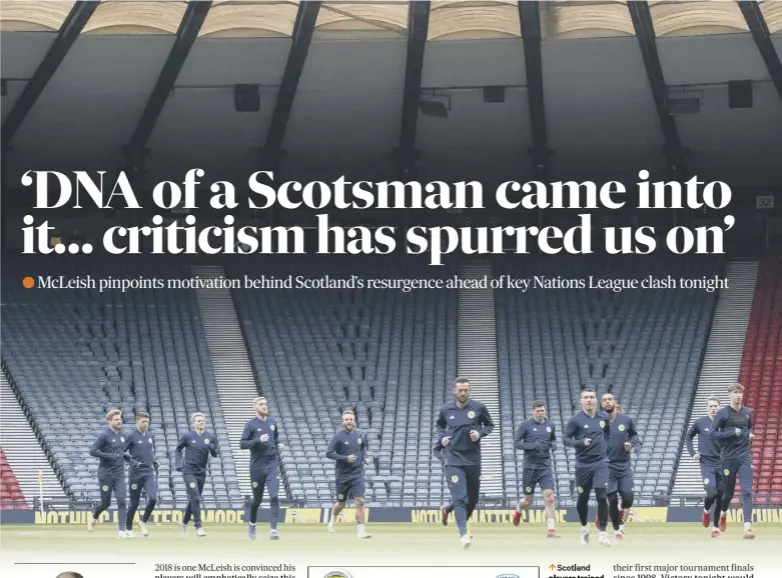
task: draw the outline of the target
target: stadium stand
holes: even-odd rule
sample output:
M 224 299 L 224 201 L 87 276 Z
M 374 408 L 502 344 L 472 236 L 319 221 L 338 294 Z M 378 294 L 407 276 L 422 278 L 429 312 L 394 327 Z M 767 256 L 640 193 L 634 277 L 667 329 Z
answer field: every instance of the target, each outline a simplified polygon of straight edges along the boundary
M 745 404 L 754 410 L 754 431 L 756 436 L 752 449 L 755 469 L 754 492 L 762 494 L 772 494 L 770 498 L 775 504 L 782 504 L 782 416 L 782 354 L 779 349 L 782 338 L 782 254 L 770 254 L 760 263 L 756 291 L 746 341 L 739 380 L 746 388 Z
M 694 395 L 692 408 L 687 426 L 687 432 L 696 421 L 705 415 L 707 410 L 706 399 L 715 395 L 724 405 L 728 399 L 726 392 L 727 384 L 735 382 L 738 378 L 742 362 L 743 351 L 755 293 L 758 267 L 758 262 L 749 260 L 727 263 L 724 275 L 729 281 L 729 287 L 720 291 L 712 320 L 705 352 L 700 366 L 698 383 Z M 691 459 L 687 450 L 683 447 L 683 452 L 678 464 L 673 496 L 686 496 L 689 503 L 698 503 L 705 497 L 703 479 L 699 463 Z
M 502 391 L 502 428 L 506 490 L 509 496 L 521 496 L 521 473 L 513 448 L 514 427 L 530 415 L 533 399 L 545 400 L 560 440 L 567 420 L 581 408 L 577 398 L 582 387 L 591 386 L 600 394 L 611 391 L 635 421 L 644 445 L 635 464 L 636 495 L 641 497 L 640 505 L 650 505 L 654 497 L 670 493 L 675 465 L 681 449 L 686 421 L 717 295 L 695 290 L 646 290 L 614 292 L 591 290 L 569 289 L 564 290 L 497 291 L 497 313 Z M 544 276 L 552 280 L 567 271 L 567 278 L 621 278 L 670 275 L 675 278 L 713 275 L 720 269 L 719 261 L 710 258 L 669 260 L 612 258 L 601 262 L 584 258 L 563 261 L 550 257 L 538 261 L 498 259 L 494 270 L 518 277 Z M 555 464 L 558 492 L 564 504 L 576 489 L 572 486 L 573 454 L 565 452 L 559 442 Z
M 494 291 L 488 283 L 486 288 L 460 288 L 458 296 L 458 369 L 459 375 L 468 376 L 471 384 L 471 395 L 485 404 L 495 423 L 495 431 L 499 431 L 500 405 L 501 399 L 499 377 L 495 304 Z M 503 498 L 505 493 L 503 472 L 502 439 L 500 435 L 493 434 L 481 440 L 481 496 L 491 501 Z M 473 280 L 494 279 L 491 260 L 474 260 L 464 261 L 459 273 L 461 280 Z
M 442 469 L 432 457 L 433 426 L 436 408 L 445 401 L 456 372 L 457 330 L 457 300 L 455 291 L 433 290 L 402 291 L 387 289 L 303 290 L 268 289 L 233 292 L 262 394 L 270 400 L 270 409 L 280 422 L 280 433 L 291 449 L 283 457 L 284 478 L 292 499 L 319 506 L 334 503 L 333 463 L 325 457 L 326 446 L 340 425 L 340 411 L 349 407 L 356 410 L 359 429 L 365 430 L 375 462 L 368 470 L 367 504 L 374 505 L 440 505 L 443 494 Z M 387 259 L 330 258 L 329 262 L 311 261 L 307 266 L 299 260 L 273 260 L 249 264 L 245 260 L 232 263 L 226 270 L 234 277 L 259 271 L 277 278 L 316 269 L 334 278 L 347 278 L 359 271 L 365 278 L 383 278 L 391 271 L 400 271 Z M 417 266 L 408 258 L 404 262 L 405 277 L 445 276 L 455 273 L 451 267 L 429 268 L 424 264 Z
M 200 312 L 200 318 L 209 352 L 219 399 L 229 438 L 222 448 L 231 447 L 240 493 L 249 498 L 252 494 L 252 489 L 249 470 L 250 462 L 250 451 L 241 449 L 241 439 L 246 421 L 253 415 L 252 402 L 258 395 L 258 386 L 246 346 L 244 335 L 236 310 L 230 287 L 215 288 L 200 286 L 194 289 Z M 190 268 L 195 277 L 203 281 L 226 278 L 223 266 L 194 265 Z M 277 497 L 286 497 L 284 492 Z
M 328 506 L 333 500 L 333 465 L 324 454 L 342 409 L 354 408 L 376 460 L 368 469 L 368 504 L 434 507 L 447 500 L 440 464 L 431 457 L 433 423 L 438 406 L 450 397 L 450 383 L 457 372 L 458 292 L 357 288 L 322 290 L 233 290 L 232 294 L 260 392 L 268 397 L 290 450 L 283 455 L 281 496 L 309 506 Z M 161 503 L 180 507 L 185 498 L 181 478 L 172 471 L 173 450 L 191 412 L 204 409 L 225 450 L 230 444 L 194 291 L 179 290 L 89 291 L 27 291 L 18 282 L 19 263 L 10 258 L 4 272 L 7 279 L 3 311 L 3 364 L 70 499 L 91 501 L 97 498 L 96 463 L 86 451 L 110 406 L 122 409 L 130 429 L 134 410 L 149 410 L 159 441 Z M 528 417 L 533 399 L 544 399 L 561 438 L 567 419 L 579 409 L 578 393 L 582 385 L 613 392 L 636 422 L 645 444 L 634 468 L 640 505 L 650 505 L 670 493 L 688 416 L 685 406 L 692 402 L 717 294 L 694 290 L 590 291 L 575 289 L 495 292 L 500 381 L 500 426 L 506 499 L 520 496 L 521 470 L 512 440 L 516 424 Z M 772 254 L 761 265 L 739 381 L 747 385 L 747 403 L 756 412 L 756 493 L 780 493 L 779 441 L 782 382 L 777 366 L 781 325 L 782 257 Z M 556 277 L 563 270 L 570 278 L 663 276 L 700 278 L 720 272 L 723 263 L 717 258 L 644 259 L 601 261 L 594 259 L 502 259 L 493 261 L 493 275 Z M 382 278 L 390 266 L 388 260 L 334 258 L 327 263 L 309 259 L 230 260 L 225 271 L 234 278 L 258 271 L 277 280 L 317 267 L 332 281 L 361 271 L 363 278 Z M 86 275 L 99 269 L 104 277 L 134 278 L 164 269 L 171 278 L 191 276 L 189 265 L 168 259 L 151 262 L 69 258 L 45 262 L 50 275 Z M 212 465 L 204 501 L 223 507 L 240 507 L 243 503 L 233 456 L 227 450 Z M 572 499 L 572 456 L 558 444 L 555 465 L 562 506 Z M 407 277 L 452 276 L 457 270 L 452 263 L 440 269 L 406 262 Z M 3 452 L 3 502 L 24 497 Z M 27 258 L 25 270 L 39 268 Z
M 223 438 L 226 431 L 194 294 L 190 291 L 148 289 L 128 291 L 65 290 L 51 291 L 25 290 L 19 282 L 20 272 L 45 271 L 50 275 L 85 276 L 120 279 L 150 278 L 165 270 L 167 278 L 190 277 L 184 260 L 143 260 L 84 259 L 61 257 L 44 260 L 25 258 L 24 264 L 8 257 L 4 262 L 4 305 L 2 311 L 3 361 L 27 411 L 33 416 L 39 439 L 53 461 L 70 499 L 94 500 L 100 495 L 96 480 L 97 460 L 88 457 L 88 448 L 104 423 L 106 410 L 116 406 L 124 412 L 125 431 L 133 427 L 134 410 L 149 411 L 156 436 L 160 466 L 159 492 L 162 505 L 185 504 L 186 498 L 181 476 L 173 474 L 173 453 L 180 435 L 188 429 L 188 416 L 197 410 L 208 414 L 208 428 Z M 204 500 L 222 507 L 241 506 L 242 502 L 230 449 L 211 462 L 211 478 L 204 495 Z
M 145 188 L 163 180 L 182 181 L 185 171 L 199 166 L 211 181 L 243 182 L 262 165 L 297 180 L 379 180 L 402 174 L 422 180 L 499 182 L 539 173 L 544 180 L 636 180 L 642 167 L 656 177 L 693 175 L 730 182 L 737 196 L 744 182 L 772 201 L 782 174 L 782 116 L 767 43 L 782 36 L 781 2 L 545 2 L 537 16 L 508 1 L 415 3 L 399 2 L 170 2 L 150 10 L 154 2 L 33 2 L 3 2 L 4 214 L 6 242 L 22 244 L 20 220 L 35 197 L 19 184 L 25 171 L 44 169 L 106 171 L 123 165 Z M 318 506 L 333 501 L 333 464 L 322 456 L 342 408 L 355 407 L 376 456 L 368 486 L 369 505 L 437 505 L 444 498 L 440 465 L 430 456 L 433 413 L 447 397 L 457 368 L 459 319 L 456 291 L 339 290 L 335 291 L 240 290 L 232 293 L 258 387 L 270 400 L 291 449 L 283 458 L 283 496 Z M 37 273 L 35 260 L 4 259 L 3 365 L 15 394 L 70 499 L 96 498 L 95 461 L 85 455 L 107 409 L 118 405 L 131 422 L 134 408 L 148 410 L 161 437 L 161 507 L 184 503 L 181 477 L 171 471 L 172 452 L 192 410 L 208 412 L 210 429 L 225 438 L 228 426 L 200 311 L 194 291 L 31 291 L 20 288 L 20 276 Z M 636 468 L 641 503 L 670 490 L 716 296 L 698 291 L 605 292 L 567 290 L 529 293 L 497 291 L 495 303 L 499 360 L 503 482 L 510 498 L 519 495 L 520 465 L 511 443 L 514 425 L 528 416 L 532 399 L 545 399 L 561 434 L 583 384 L 614 392 L 636 420 L 646 443 Z M 779 346 L 779 257 L 770 257 L 759 286 L 740 376 L 757 415 L 758 489 L 782 490 Z M 670 262 L 614 259 L 610 267 L 580 256 L 564 265 L 555 258 L 497 262 L 495 272 L 582 275 L 599 272 L 623 277 L 661 271 L 694 276 L 716 272 L 720 264 L 702 256 Z M 263 272 L 279 276 L 317 271 L 372 277 L 451 275 L 456 269 L 395 264 L 393 258 L 336 260 L 270 261 Z M 96 274 L 118 277 L 191 276 L 182 258 L 140 264 L 123 255 L 117 260 L 56 258 L 45 265 L 48 274 Z M 222 458 L 214 460 L 205 500 L 234 507 L 242 503 L 237 464 L 224 442 Z M 571 494 L 572 456 L 558 444 L 556 471 L 561 495 Z M 70 228 L 93 228 L 95 246 L 108 221 L 108 211 L 94 219 L 79 211 Z M 243 260 L 228 273 L 256 272 L 261 261 Z M 736 227 L 761 234 L 760 220 L 741 217 Z M 279 220 L 288 212 L 274 208 L 253 218 Z M 26 495 L 26 476 L 4 446 Z M 672 97 L 668 112 L 658 105 L 661 93 Z M 681 213 L 686 225 L 707 215 Z M 512 219 L 541 218 L 519 210 Z
M 13 472 L 22 493 L 33 506 L 35 502 L 34 498 L 42 498 L 47 501 L 57 501 L 61 503 L 67 499 L 61 483 L 48 455 L 44 450 L 32 425 L 33 421 L 30 415 L 26 413 L 6 376 L 6 370 L 4 362 L 0 370 L 0 445 L 5 453 L 6 460 Z
M 0 447 L 0 507 L 3 509 L 28 509 L 27 503 L 12 469 L 7 461 L 5 453 Z

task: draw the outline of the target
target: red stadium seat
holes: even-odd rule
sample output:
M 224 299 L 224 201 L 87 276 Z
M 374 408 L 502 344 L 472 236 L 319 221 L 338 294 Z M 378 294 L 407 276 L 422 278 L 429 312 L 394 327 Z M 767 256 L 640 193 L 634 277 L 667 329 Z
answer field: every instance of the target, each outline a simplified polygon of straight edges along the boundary
M 752 451 L 755 463 L 755 492 L 782 492 L 782 482 L 774 481 L 782 479 L 782 460 L 778 457 L 782 447 L 779 415 L 782 411 L 782 350 L 780 346 L 782 339 L 782 254 L 768 254 L 760 264 L 755 294 L 739 376 L 740 381 L 746 389 L 745 401 L 755 411 L 755 439 Z M 772 503 L 782 503 L 782 498 L 773 498 Z
M 0 447 L 0 509 L 27 509 L 28 507 L 25 502 L 25 498 L 20 489 L 18 481 L 7 461 L 4 451 Z

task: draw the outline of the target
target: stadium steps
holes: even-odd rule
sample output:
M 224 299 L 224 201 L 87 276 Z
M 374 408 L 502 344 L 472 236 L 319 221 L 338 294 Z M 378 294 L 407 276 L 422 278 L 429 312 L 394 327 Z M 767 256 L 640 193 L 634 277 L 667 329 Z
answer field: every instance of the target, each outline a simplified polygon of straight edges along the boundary
M 42 474 L 44 500 L 64 500 L 68 499 L 54 471 L 36 437 L 33 430 L 8 381 L 4 372 L 0 369 L 0 445 L 5 453 L 7 461 L 18 481 L 20 489 L 28 504 L 33 507 L 35 498 L 40 497 L 39 473 Z
M 494 433 L 482 441 L 482 473 L 481 494 L 490 498 L 502 498 L 504 491 L 500 414 L 500 402 L 497 337 L 494 292 L 491 288 L 483 289 L 473 289 L 461 288 L 459 292 L 458 319 L 458 376 L 470 379 L 472 396 L 485 404 L 495 423 Z M 492 279 L 492 264 L 487 261 L 476 261 L 463 264 L 458 275 L 463 279 L 481 279 L 485 276 Z
M 240 441 L 245 423 L 253 416 L 252 401 L 259 393 L 230 289 L 214 289 L 198 288 L 196 292 L 202 322 L 223 413 L 230 440 L 221 440 L 221 448 L 230 447 L 242 496 L 250 496 L 252 492 L 249 476 L 249 451 L 240 449 Z M 191 266 L 192 273 L 203 279 L 227 278 L 222 266 Z
M 724 406 L 727 402 L 727 387 L 738 379 L 757 279 L 758 261 L 744 261 L 727 264 L 726 276 L 729 280 L 729 288 L 721 291 L 714 316 L 700 375 L 687 428 L 687 432 L 694 422 L 706 413 L 706 398 L 712 395 L 718 396 Z M 673 491 L 673 495 L 685 495 L 702 496 L 703 488 L 699 466 L 689 458 L 685 438 Z

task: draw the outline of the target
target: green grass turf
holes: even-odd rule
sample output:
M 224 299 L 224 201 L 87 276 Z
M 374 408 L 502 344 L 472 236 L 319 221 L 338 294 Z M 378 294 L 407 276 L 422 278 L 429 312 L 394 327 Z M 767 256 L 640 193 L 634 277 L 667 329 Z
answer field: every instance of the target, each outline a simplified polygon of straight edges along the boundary
M 281 540 L 268 541 L 268 524 L 258 524 L 258 541 L 249 541 L 245 525 L 206 525 L 207 537 L 198 538 L 191 525 L 187 538 L 173 524 L 150 526 L 150 537 L 143 538 L 136 527 L 137 539 L 118 540 L 115 525 L 101 524 L 90 534 L 82 525 L 4 525 L 0 527 L 3 550 L 28 555 L 45 550 L 47 554 L 102 554 L 140 557 L 197 556 L 201 555 L 244 556 L 261 552 L 282 560 L 306 553 L 308 557 L 331 557 L 340 552 L 360 552 L 362 556 L 385 558 L 390 556 L 427 557 L 461 552 L 455 526 L 377 523 L 367 525 L 373 539 L 358 541 L 354 525 L 338 526 L 336 534 L 329 534 L 325 525 L 308 525 L 282 524 L 279 528 Z M 782 525 L 755 524 L 756 541 L 742 541 L 743 526 L 737 523 L 729 525 L 727 533 L 718 539 L 712 539 L 708 531 L 698 524 L 676 523 L 645 523 L 627 526 L 627 540 L 614 543 L 612 550 L 601 549 L 597 542 L 597 531 L 592 525 L 590 551 L 621 552 L 630 555 L 663 552 L 667 555 L 688 555 L 696 553 L 734 552 L 742 558 L 778 554 L 782 541 Z M 476 525 L 471 529 L 474 536 L 472 552 L 491 556 L 499 562 L 526 553 L 534 553 L 536 560 L 553 558 L 562 553 L 577 554 L 585 550 L 579 543 L 577 524 L 559 524 L 560 540 L 546 539 L 544 525 L 524 525 L 516 527 L 509 525 Z

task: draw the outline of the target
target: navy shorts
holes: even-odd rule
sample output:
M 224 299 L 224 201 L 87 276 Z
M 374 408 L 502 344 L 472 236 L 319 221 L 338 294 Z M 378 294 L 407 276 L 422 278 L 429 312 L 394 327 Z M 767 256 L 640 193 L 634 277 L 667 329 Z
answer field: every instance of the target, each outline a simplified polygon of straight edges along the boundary
M 588 493 L 593 489 L 607 489 L 608 484 L 609 472 L 608 464 L 603 464 L 596 466 L 586 466 L 576 467 L 576 483 L 579 494 L 584 493 Z
M 554 490 L 554 479 L 551 467 L 546 467 L 548 468 L 524 469 L 522 477 L 523 481 L 524 495 L 533 495 L 536 485 L 539 485 L 542 491 L 549 490 Z
M 341 479 L 336 479 L 336 487 L 337 501 L 343 503 L 350 499 L 363 498 L 365 491 L 365 482 L 363 477 L 357 477 L 345 480 Z
M 606 488 L 609 494 L 617 492 L 624 493 L 629 493 L 634 491 L 634 474 L 632 468 L 629 464 L 609 464 L 608 484 Z

